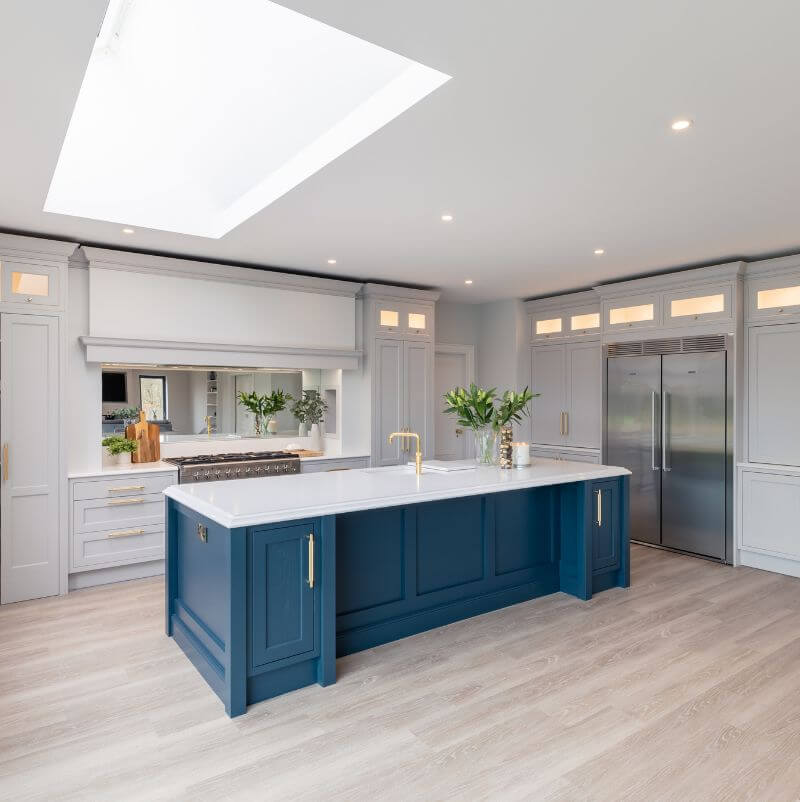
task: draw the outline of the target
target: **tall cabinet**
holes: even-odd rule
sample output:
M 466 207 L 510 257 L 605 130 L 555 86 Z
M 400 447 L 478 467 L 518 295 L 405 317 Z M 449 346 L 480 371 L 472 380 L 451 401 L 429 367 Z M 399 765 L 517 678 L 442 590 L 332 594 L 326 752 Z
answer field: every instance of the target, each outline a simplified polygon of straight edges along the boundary
M 552 458 L 599 462 L 602 431 L 602 364 L 600 338 L 600 301 L 592 291 L 527 302 L 530 336 L 531 388 L 541 395 L 533 401 L 531 441 L 534 455 Z
M 369 373 L 371 388 L 371 464 L 376 467 L 400 464 L 413 459 L 415 446 L 411 440 L 396 440 L 390 445 L 387 437 L 393 432 L 408 431 L 420 434 L 424 455 L 432 455 L 434 451 L 433 351 L 435 324 L 435 303 L 439 293 L 371 284 L 366 284 L 363 289 L 365 370 Z
M 799 402 L 800 384 L 800 257 L 794 256 L 753 263 L 747 266 L 745 319 L 746 335 L 746 380 L 745 449 L 738 466 L 738 545 L 741 564 L 800 576 L 800 428 Z
M 66 592 L 67 569 L 65 527 L 66 489 L 63 429 L 61 422 L 65 363 L 64 318 L 67 261 L 76 245 L 26 237 L 0 235 L 0 454 L 2 461 L 0 476 L 0 602 L 8 603 Z

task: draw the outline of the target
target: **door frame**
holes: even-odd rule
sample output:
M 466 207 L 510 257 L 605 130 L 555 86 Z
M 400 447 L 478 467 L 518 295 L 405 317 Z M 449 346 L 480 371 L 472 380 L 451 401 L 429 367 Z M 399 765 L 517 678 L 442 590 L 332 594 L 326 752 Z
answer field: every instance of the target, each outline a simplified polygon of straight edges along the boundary
M 436 358 L 438 354 L 450 354 L 463 355 L 465 358 L 466 372 L 466 385 L 475 381 L 475 345 L 434 343 L 434 352 L 433 356 L 434 364 L 434 386 L 435 388 L 436 366 Z M 465 458 L 469 458 L 474 457 L 474 437 L 472 431 L 468 430 L 465 433 Z M 438 406 L 439 400 L 435 399 L 434 414 L 438 416 L 441 412 Z M 434 433 L 436 428 L 436 420 L 434 417 L 433 424 Z

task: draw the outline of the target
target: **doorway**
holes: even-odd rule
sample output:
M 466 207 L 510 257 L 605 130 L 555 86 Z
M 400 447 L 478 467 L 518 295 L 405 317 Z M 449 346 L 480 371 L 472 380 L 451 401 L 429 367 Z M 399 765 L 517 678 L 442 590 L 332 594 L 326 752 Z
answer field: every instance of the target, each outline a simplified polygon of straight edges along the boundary
M 457 386 L 467 387 L 474 379 L 474 346 L 436 344 L 435 349 L 434 383 L 435 391 L 435 460 L 456 460 L 465 459 L 472 456 L 474 452 L 471 432 L 458 424 L 454 415 L 444 413 L 442 397 L 448 391 Z

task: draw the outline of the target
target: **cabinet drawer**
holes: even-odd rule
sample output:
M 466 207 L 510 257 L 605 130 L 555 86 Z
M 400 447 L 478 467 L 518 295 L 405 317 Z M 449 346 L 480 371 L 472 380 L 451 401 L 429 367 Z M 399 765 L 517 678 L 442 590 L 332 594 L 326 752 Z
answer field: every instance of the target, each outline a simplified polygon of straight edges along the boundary
M 172 473 L 152 475 L 127 475 L 112 479 L 94 480 L 76 480 L 72 482 L 72 500 L 95 499 L 110 499 L 161 493 L 165 488 L 177 483 L 177 473 Z
M 164 524 L 156 525 L 138 526 L 95 532 L 79 532 L 73 533 L 70 566 L 74 570 L 96 569 L 165 558 L 164 539 Z
M 743 471 L 741 475 L 742 481 L 742 507 L 741 548 L 748 550 L 753 550 L 793 559 L 800 560 L 800 480 L 800 476 L 778 474 L 756 471 Z
M 164 497 L 160 494 L 144 494 L 120 499 L 96 499 L 78 500 L 73 502 L 73 532 L 97 532 L 113 528 L 132 528 L 151 525 L 165 525 L 165 506 Z
M 349 458 L 301 462 L 301 473 L 311 473 L 364 468 L 368 466 L 368 458 Z

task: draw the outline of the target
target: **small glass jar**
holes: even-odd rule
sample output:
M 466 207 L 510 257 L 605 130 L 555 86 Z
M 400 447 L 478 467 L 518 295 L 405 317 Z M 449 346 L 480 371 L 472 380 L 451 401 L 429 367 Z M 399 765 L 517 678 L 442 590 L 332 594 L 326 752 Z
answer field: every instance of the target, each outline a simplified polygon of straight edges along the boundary
M 511 444 L 512 450 L 512 463 L 514 468 L 523 468 L 531 466 L 530 444 L 526 442 L 515 442 Z

